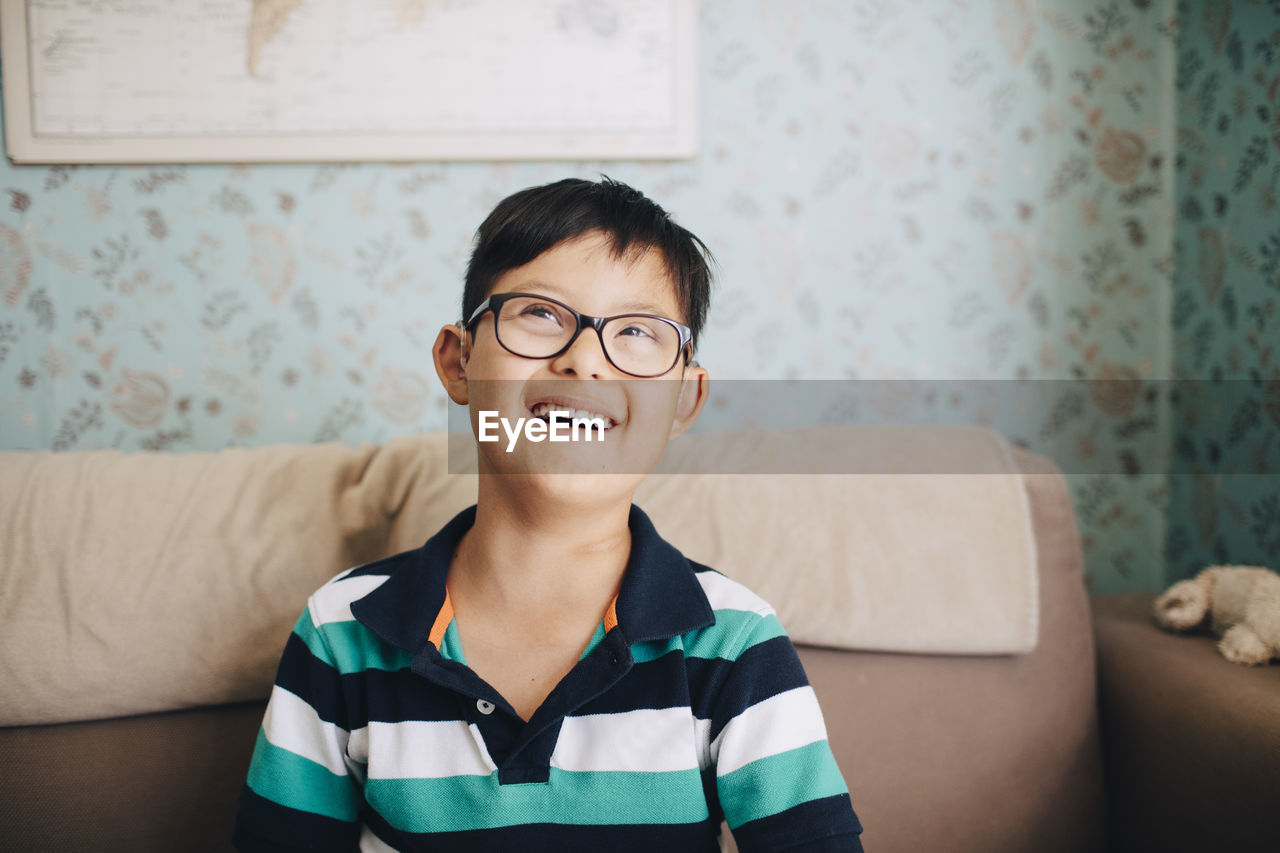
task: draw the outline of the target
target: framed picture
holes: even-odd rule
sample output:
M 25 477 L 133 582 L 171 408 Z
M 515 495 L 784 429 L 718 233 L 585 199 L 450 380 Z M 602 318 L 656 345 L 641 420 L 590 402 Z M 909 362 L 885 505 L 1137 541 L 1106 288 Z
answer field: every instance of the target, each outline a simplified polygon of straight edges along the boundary
M 6 146 L 15 163 L 103 163 L 692 158 L 697 150 L 697 0 L 373 0 L 356 4 L 339 0 L 154 0 L 118 3 L 59 0 L 4 0 L 0 5 Z

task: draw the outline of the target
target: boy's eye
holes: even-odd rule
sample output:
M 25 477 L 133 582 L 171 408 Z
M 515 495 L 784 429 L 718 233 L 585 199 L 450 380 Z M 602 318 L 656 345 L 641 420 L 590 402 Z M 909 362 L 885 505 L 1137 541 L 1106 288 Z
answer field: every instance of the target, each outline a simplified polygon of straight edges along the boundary
M 614 346 L 624 347 L 631 352 L 663 350 L 679 344 L 674 329 L 659 321 L 646 318 L 628 318 L 619 322 L 618 328 L 610 334 L 610 339 Z
M 618 336 L 628 336 L 648 338 L 653 339 L 655 336 L 652 330 L 638 324 L 633 323 L 626 326 L 619 330 Z
M 560 318 L 559 313 L 552 306 L 538 304 L 524 307 L 520 312 L 520 316 L 559 322 Z

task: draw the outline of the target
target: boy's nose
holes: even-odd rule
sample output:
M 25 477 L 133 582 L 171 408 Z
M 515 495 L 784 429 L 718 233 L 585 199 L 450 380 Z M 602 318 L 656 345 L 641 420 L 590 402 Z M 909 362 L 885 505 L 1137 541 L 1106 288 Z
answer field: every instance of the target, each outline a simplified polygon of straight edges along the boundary
M 590 378 L 604 378 L 610 375 L 611 367 L 603 348 L 603 341 L 599 332 L 593 327 L 588 326 L 583 328 L 571 345 L 565 352 L 551 360 L 551 369 L 557 373 Z

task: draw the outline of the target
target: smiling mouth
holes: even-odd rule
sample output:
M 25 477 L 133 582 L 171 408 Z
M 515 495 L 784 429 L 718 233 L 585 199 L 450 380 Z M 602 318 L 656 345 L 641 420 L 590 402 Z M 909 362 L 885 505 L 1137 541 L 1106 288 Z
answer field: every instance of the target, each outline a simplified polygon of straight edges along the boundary
M 615 419 L 604 413 L 578 408 L 570 408 L 562 404 L 550 402 L 541 402 L 533 405 L 529 410 L 532 417 L 550 424 L 550 413 L 554 411 L 562 413 L 558 420 L 571 422 L 580 419 L 604 421 L 604 431 L 608 431 L 619 423 Z

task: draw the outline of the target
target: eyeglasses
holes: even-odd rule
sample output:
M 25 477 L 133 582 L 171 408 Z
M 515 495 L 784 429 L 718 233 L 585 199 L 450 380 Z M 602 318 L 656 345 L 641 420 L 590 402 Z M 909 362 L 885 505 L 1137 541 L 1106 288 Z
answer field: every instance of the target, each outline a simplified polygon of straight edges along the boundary
M 674 366 L 691 339 L 691 328 L 658 315 L 637 313 L 600 317 L 585 315 L 554 299 L 528 293 L 502 293 L 489 296 L 461 326 L 472 331 L 484 311 L 493 311 L 495 335 L 501 346 L 512 354 L 526 358 L 543 359 L 556 357 L 567 351 L 586 327 L 594 328 L 600 339 L 603 351 L 609 363 L 622 372 L 640 378 L 656 377 L 666 373 Z

